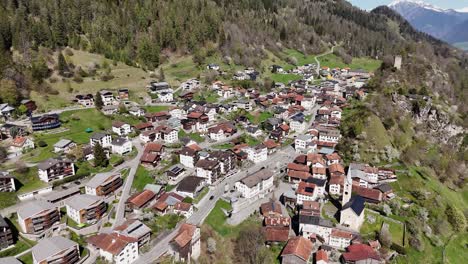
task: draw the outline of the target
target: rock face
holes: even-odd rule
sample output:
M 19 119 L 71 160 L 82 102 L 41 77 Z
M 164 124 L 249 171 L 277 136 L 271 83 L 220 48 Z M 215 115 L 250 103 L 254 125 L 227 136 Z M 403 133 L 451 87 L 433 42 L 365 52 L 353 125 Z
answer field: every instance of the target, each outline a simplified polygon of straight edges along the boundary
M 461 143 L 461 139 L 460 135 L 464 133 L 463 127 L 454 124 L 449 114 L 441 109 L 441 107 L 434 105 L 431 98 L 426 96 L 405 96 L 393 93 L 392 98 L 393 103 L 403 112 L 411 115 L 416 125 L 419 132 L 427 135 L 429 140 L 434 143 L 439 142 L 446 144 L 451 143 L 457 145 Z

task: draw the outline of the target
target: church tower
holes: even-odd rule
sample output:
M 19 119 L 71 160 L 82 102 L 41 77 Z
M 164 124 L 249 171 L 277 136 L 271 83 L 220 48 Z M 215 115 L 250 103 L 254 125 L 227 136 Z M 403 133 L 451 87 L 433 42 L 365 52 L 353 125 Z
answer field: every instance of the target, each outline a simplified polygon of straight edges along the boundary
M 351 175 L 348 175 L 345 180 L 344 185 L 342 200 L 342 206 L 343 206 L 351 200 L 352 192 L 352 180 L 350 176 Z

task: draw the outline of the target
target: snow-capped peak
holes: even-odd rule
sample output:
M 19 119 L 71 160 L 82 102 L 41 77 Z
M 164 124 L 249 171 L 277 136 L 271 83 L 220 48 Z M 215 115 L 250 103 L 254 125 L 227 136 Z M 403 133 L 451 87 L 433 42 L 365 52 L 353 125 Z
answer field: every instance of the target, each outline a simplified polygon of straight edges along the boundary
M 461 13 L 468 13 L 468 7 L 465 7 L 460 9 L 454 10 Z
M 415 5 L 420 7 L 426 9 L 438 12 L 444 12 L 448 11 L 430 4 L 423 1 L 417 0 L 396 0 L 394 1 L 387 6 L 391 7 L 395 7 L 398 6 L 402 4 L 406 4 Z

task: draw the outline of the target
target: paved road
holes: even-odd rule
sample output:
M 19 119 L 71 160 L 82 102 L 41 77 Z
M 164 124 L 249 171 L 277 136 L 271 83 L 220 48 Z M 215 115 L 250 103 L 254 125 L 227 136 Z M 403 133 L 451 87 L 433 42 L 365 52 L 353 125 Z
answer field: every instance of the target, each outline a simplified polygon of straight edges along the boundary
M 133 181 L 137 170 L 140 163 L 140 159 L 143 154 L 144 149 L 141 145 L 138 136 L 132 140 L 133 145 L 137 148 L 138 153 L 135 158 L 120 165 L 113 169 L 111 173 L 115 173 L 125 168 L 130 168 L 130 172 L 126 178 L 119 200 L 119 202 L 116 208 L 116 216 L 112 228 L 114 228 L 120 224 L 124 221 L 125 211 L 125 203 L 129 197 Z
M 296 155 L 294 148 L 290 146 L 287 146 L 268 157 L 268 160 L 254 165 L 244 170 L 241 170 L 229 177 L 225 179 L 208 192 L 207 197 L 213 196 L 215 198 L 202 200 L 198 206 L 198 210 L 185 222 L 200 226 L 214 207 L 218 199 L 224 194 L 225 186 L 227 183 L 231 187 L 238 181 L 244 177 L 259 170 L 264 167 L 274 171 L 286 167 L 287 163 L 291 162 L 295 159 Z M 156 260 L 170 250 L 169 242 L 174 238 L 178 230 L 174 229 L 169 235 L 156 243 L 150 251 L 140 256 L 134 263 L 139 264 L 153 263 Z M 319 106 L 315 106 L 311 111 L 312 115 L 309 125 L 310 126 L 315 119 L 316 112 Z
M 334 52 L 334 48 L 338 46 L 339 45 L 336 45 L 332 47 L 330 51 L 324 53 L 316 56 L 315 58 L 314 56 L 314 59 L 316 62 L 317 67 L 316 70 L 317 75 L 321 74 L 320 73 L 320 67 L 321 69 L 320 61 L 317 59 L 319 58 L 333 53 Z

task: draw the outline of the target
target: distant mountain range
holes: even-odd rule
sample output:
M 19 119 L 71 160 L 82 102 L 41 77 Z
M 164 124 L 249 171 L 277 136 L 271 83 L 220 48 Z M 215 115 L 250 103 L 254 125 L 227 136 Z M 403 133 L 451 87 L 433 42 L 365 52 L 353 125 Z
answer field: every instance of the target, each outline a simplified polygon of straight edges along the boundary
M 442 9 L 421 1 L 409 0 L 397 0 L 388 5 L 388 6 L 404 17 L 412 26 L 421 31 L 440 39 L 463 48 L 468 49 L 468 10 L 466 9 L 459 10 L 447 9 Z

